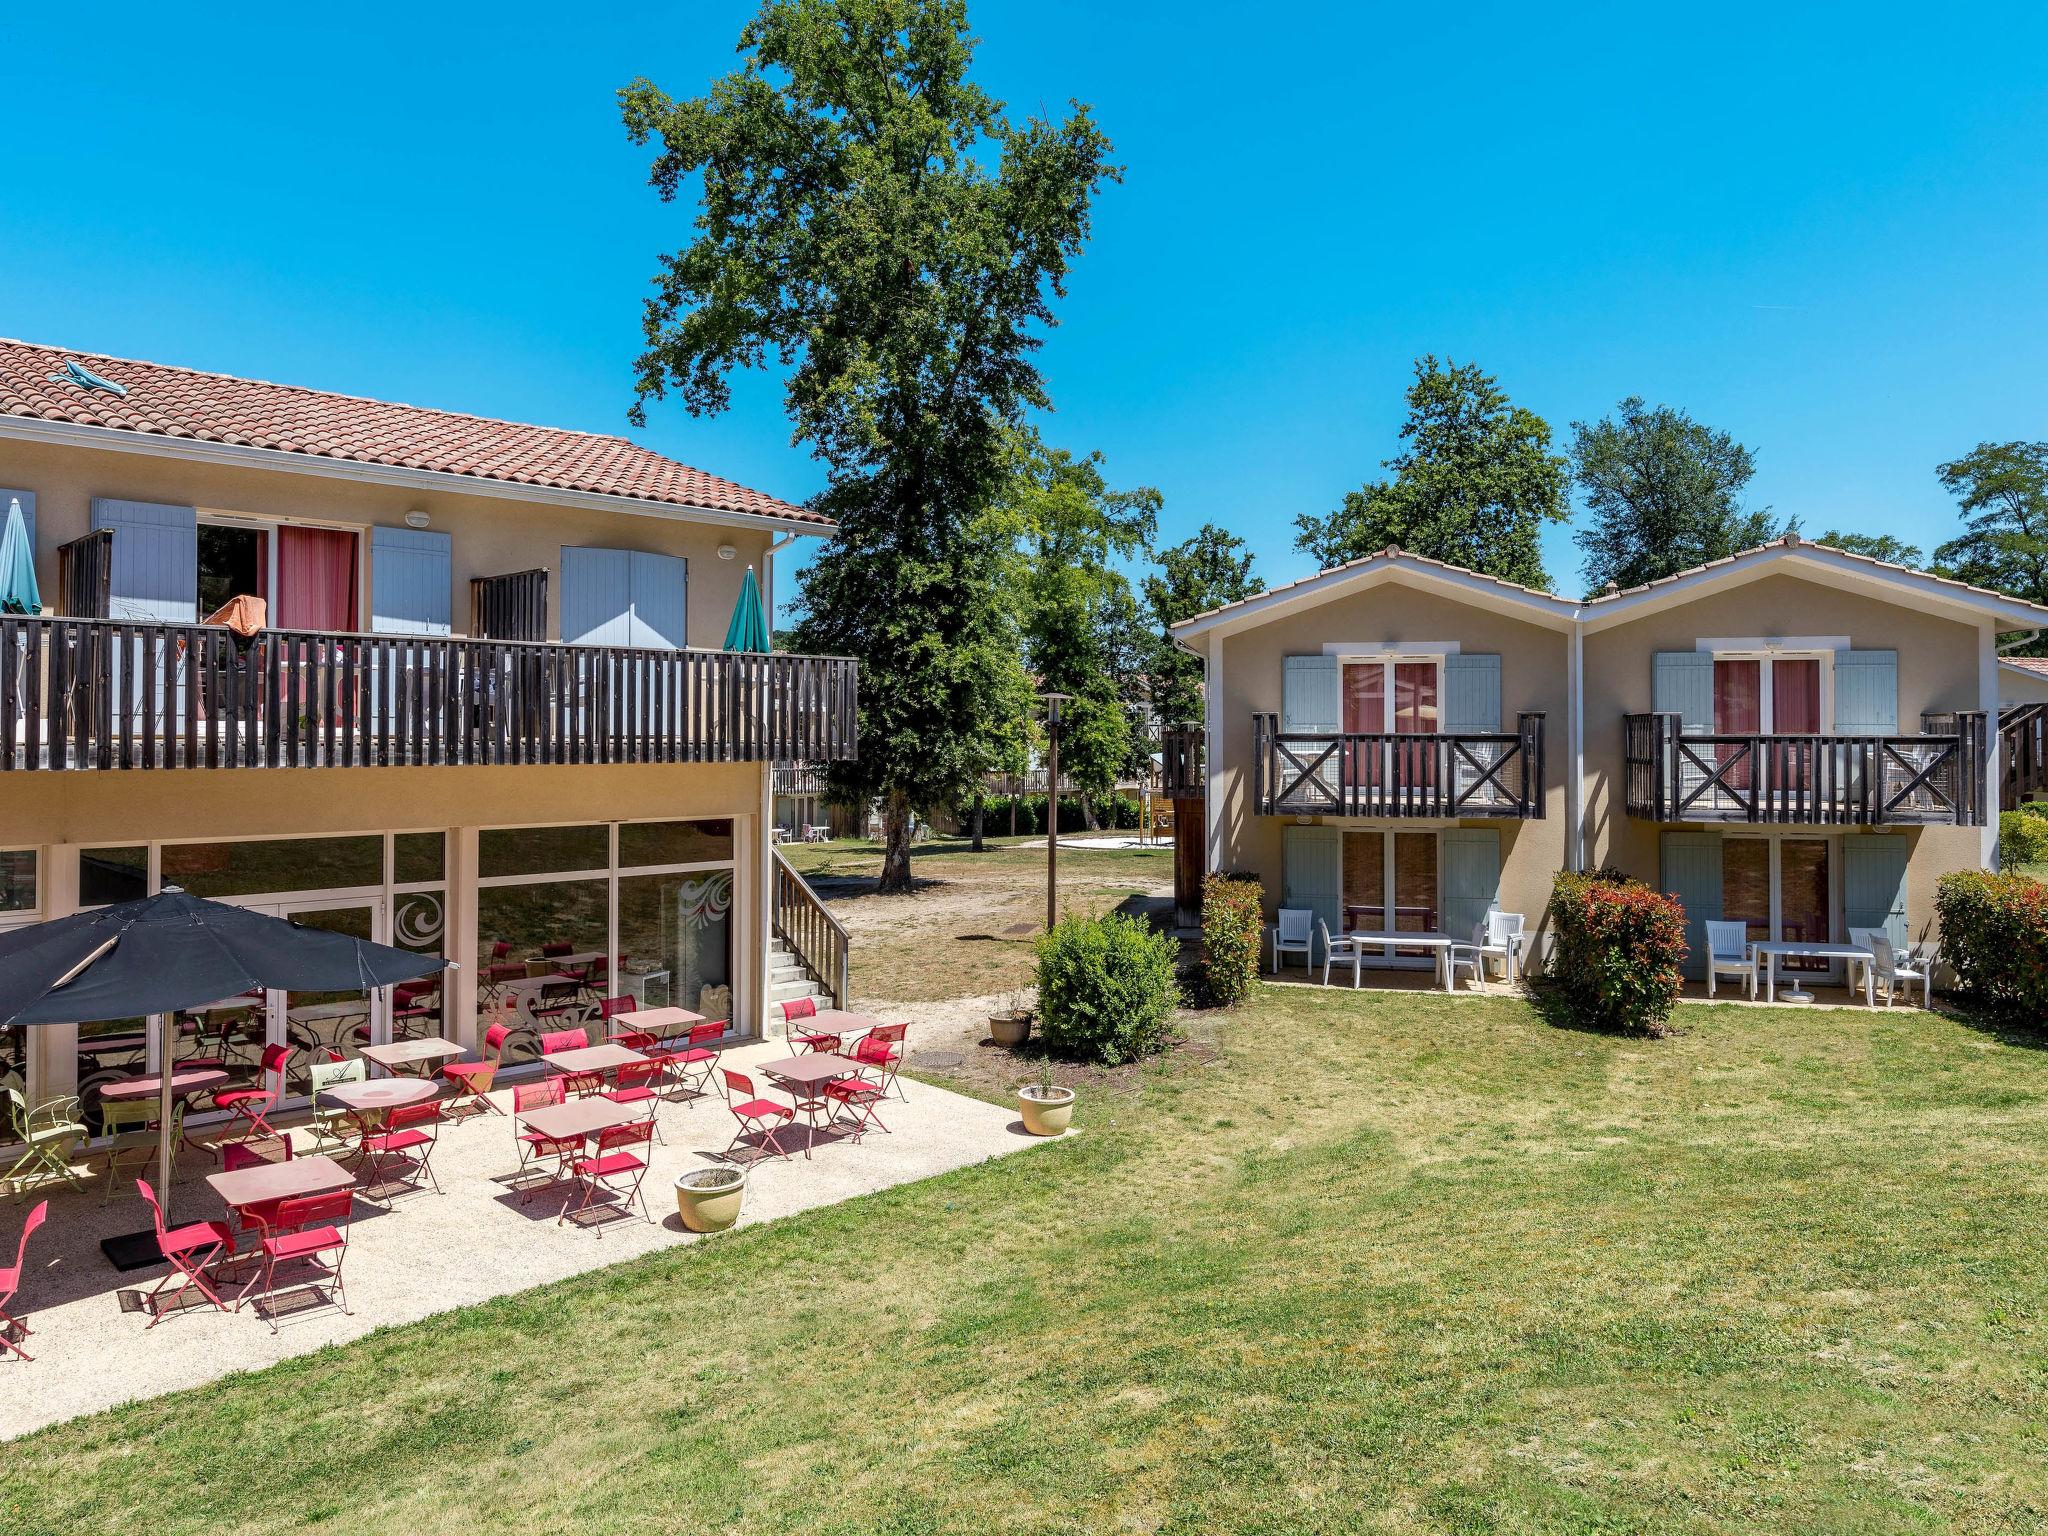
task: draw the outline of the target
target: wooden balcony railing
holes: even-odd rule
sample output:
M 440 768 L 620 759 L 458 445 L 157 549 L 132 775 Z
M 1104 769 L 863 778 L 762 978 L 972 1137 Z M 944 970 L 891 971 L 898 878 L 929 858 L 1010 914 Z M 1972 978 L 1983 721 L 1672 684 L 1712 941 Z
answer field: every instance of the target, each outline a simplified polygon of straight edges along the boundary
M 2048 790 L 2048 705 L 2032 702 L 2001 713 L 2000 721 L 2001 751 L 2001 785 L 1999 807 L 2002 811 L 2014 809 L 2025 799 Z
M 1632 714 L 1624 717 L 1627 812 L 1631 815 L 1666 822 L 1746 822 L 1772 824 L 1985 824 L 1985 716 L 1980 712 L 1923 714 L 1920 736 L 1685 734 L 1676 713 Z
M 832 761 L 856 756 L 856 663 L 835 658 L 622 648 L 436 637 L 265 631 L 246 641 L 219 627 L 89 619 L 0 617 L 0 770 Z
M 1312 734 L 1282 733 L 1276 714 L 1254 714 L 1254 806 L 1260 814 L 1319 814 L 1340 816 L 1541 819 L 1544 815 L 1544 715 L 1521 714 L 1514 733 L 1358 733 Z
M 1206 794 L 1204 729 L 1199 725 L 1185 724 L 1166 727 L 1162 734 L 1161 775 L 1161 793 L 1168 799 L 1204 799 Z

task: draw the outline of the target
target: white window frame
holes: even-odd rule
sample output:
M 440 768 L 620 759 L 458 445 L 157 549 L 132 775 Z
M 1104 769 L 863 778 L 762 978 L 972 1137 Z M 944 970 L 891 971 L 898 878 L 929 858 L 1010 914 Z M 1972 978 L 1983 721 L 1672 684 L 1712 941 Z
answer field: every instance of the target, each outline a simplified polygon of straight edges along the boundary
M 1759 660 L 1759 734 L 1775 735 L 1775 680 L 1773 662 L 1777 660 L 1817 661 L 1819 680 L 1819 718 L 1823 725 L 1819 734 L 1833 733 L 1835 719 L 1834 650 L 1822 648 L 1715 648 L 1710 653 L 1716 663 L 1725 660 Z M 1717 728 L 1713 734 L 1727 734 Z
M 1768 848 L 1768 939 L 1764 942 L 1782 942 L 1783 934 L 1782 846 L 1787 840 L 1816 841 L 1826 845 L 1828 882 L 1828 930 L 1830 935 L 1843 930 L 1842 857 L 1842 837 L 1802 827 L 1791 827 L 1723 833 L 1724 846 L 1734 842 L 1764 842 Z M 1794 976 L 1824 977 L 1834 984 L 1843 965 L 1839 960 L 1829 960 L 1826 972 L 1792 972 Z M 1724 916 L 1726 909 L 1726 883 L 1724 874 L 1721 894 Z M 1781 965 L 1781 979 L 1786 975 Z
M 357 628 L 346 633 L 362 633 L 367 627 L 365 621 L 371 594 L 370 586 L 368 524 L 335 522 L 247 513 L 222 509 L 195 508 L 197 526 L 220 526 L 266 532 L 269 536 L 266 542 L 266 602 L 273 626 L 289 628 L 276 623 L 279 588 L 279 529 L 290 527 L 343 532 L 355 537 L 357 586 L 355 608 Z
M 1376 665 L 1382 667 L 1384 721 L 1382 732 L 1369 734 L 1397 734 L 1393 721 L 1395 710 L 1395 666 L 1402 664 L 1430 664 L 1434 667 L 1437 723 L 1435 734 L 1442 734 L 1445 700 L 1445 650 L 1402 649 L 1397 651 L 1345 652 L 1337 654 L 1339 669 L 1339 715 L 1340 733 L 1348 680 L 1346 675 L 1350 667 Z
M 1441 856 L 1441 826 L 1425 823 L 1391 827 L 1344 825 L 1340 823 L 1339 922 L 1343 920 L 1344 865 L 1351 837 L 1378 836 L 1382 838 L 1382 910 L 1390 924 L 1397 924 L 1395 893 L 1396 880 L 1395 837 L 1403 835 L 1429 836 L 1432 840 L 1435 875 L 1434 904 L 1440 918 L 1442 908 L 1443 872 Z M 1397 954 L 1395 945 L 1379 945 L 1376 957 L 1368 955 L 1367 964 L 1390 969 L 1434 969 L 1438 963 L 1434 955 L 1409 956 Z

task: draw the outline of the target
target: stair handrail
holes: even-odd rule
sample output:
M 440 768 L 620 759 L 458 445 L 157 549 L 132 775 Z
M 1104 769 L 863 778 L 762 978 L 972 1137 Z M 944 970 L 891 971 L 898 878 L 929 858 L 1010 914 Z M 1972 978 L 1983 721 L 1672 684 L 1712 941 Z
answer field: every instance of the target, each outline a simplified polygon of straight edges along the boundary
M 847 1006 L 849 933 L 778 847 L 770 847 L 774 865 L 772 927 L 810 971 L 829 989 L 834 1009 Z

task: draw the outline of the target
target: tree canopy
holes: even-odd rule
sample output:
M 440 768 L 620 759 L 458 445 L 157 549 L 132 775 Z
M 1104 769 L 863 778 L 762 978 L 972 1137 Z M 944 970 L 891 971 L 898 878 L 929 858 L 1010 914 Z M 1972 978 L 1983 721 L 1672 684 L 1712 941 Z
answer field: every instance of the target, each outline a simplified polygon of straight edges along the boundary
M 1919 568 L 1925 563 L 1921 546 L 1907 543 L 1892 535 L 1875 535 L 1831 529 L 1819 536 L 1819 543 L 1896 564 Z
M 1155 627 L 1151 668 L 1154 707 L 1159 721 L 1169 724 L 1199 720 L 1202 715 L 1202 663 L 1172 640 L 1170 631 L 1173 624 L 1264 591 L 1264 582 L 1253 573 L 1254 557 L 1243 538 L 1207 522 L 1194 536 L 1158 553 L 1158 570 L 1144 578 L 1143 593 Z
M 695 186 L 699 203 L 690 243 L 662 258 L 645 310 L 634 414 L 673 390 L 694 414 L 725 409 L 734 368 L 780 367 L 794 440 L 808 444 L 829 471 L 817 508 L 839 520 L 839 533 L 801 578 L 796 643 L 860 660 L 860 761 L 830 767 L 832 789 L 853 799 L 881 796 L 886 834 L 883 888 L 907 887 L 909 812 L 955 802 L 983 771 L 983 740 L 1007 699 L 1003 657 L 1016 655 L 1000 596 L 1001 552 L 977 532 L 1005 477 L 1012 431 L 1027 410 L 1050 404 L 1034 356 L 1072 263 L 1088 238 L 1094 196 L 1119 173 L 1087 108 L 1016 124 L 968 76 L 975 46 L 961 0 L 768 0 L 740 34 L 741 65 L 699 97 L 677 101 L 643 78 L 620 92 L 624 124 L 634 144 L 658 143 L 650 181 L 665 202 Z
M 1513 404 L 1494 378 L 1479 368 L 1426 356 L 1416 362 L 1398 454 L 1382 464 L 1393 476 L 1368 482 L 1326 517 L 1299 516 L 1297 545 L 1326 567 L 1393 546 L 1535 587 L 1549 586 L 1539 550 L 1542 524 L 1566 520 L 1566 460 L 1551 451 L 1551 430 L 1541 416 Z
M 1966 531 L 1935 549 L 1935 560 L 1943 573 L 2037 603 L 2048 604 L 2048 442 L 1980 443 L 1971 453 L 1937 467 L 1942 485 L 1958 499 Z M 2048 654 L 2048 642 L 2038 637 L 2022 649 L 2028 654 Z
M 1745 509 L 1740 495 L 1754 474 L 1754 454 L 1729 433 L 1703 426 L 1683 411 L 1631 397 L 1620 402 L 1614 415 L 1593 423 L 1575 422 L 1569 453 L 1573 477 L 1591 517 L 1574 535 L 1584 554 L 1584 580 L 1593 594 L 1610 582 L 1627 589 L 1766 543 L 1794 525 L 1776 526 L 1769 508 Z

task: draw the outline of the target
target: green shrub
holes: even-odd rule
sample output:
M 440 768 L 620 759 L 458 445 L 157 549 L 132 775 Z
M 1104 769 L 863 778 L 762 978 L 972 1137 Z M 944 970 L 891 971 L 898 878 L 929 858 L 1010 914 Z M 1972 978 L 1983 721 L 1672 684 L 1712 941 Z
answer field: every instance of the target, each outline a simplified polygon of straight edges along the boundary
M 1687 948 L 1683 907 L 1676 899 L 1614 873 L 1561 872 L 1556 878 L 1548 910 L 1555 936 L 1550 975 L 1574 1021 L 1586 1028 L 1660 1036 L 1668 1032 L 1668 1018 L 1679 994 Z
M 1175 974 L 1179 948 L 1174 940 L 1127 916 L 1111 914 L 1098 920 L 1071 915 L 1037 941 L 1037 976 L 1042 1039 L 1051 1052 L 1115 1064 L 1162 1050 L 1170 1039 L 1169 1019 L 1181 1000 Z
M 1942 960 L 1955 972 L 1960 990 L 1981 1005 L 2039 1022 L 2048 1017 L 2048 884 L 2025 876 L 1972 870 L 1945 874 L 1937 883 L 1936 903 Z
M 1204 997 L 1211 1006 L 1232 1006 L 1246 998 L 1257 978 L 1263 923 L 1263 890 L 1258 878 L 1240 873 L 1217 873 L 1206 877 L 1202 890 L 1202 939 L 1201 974 Z
M 2001 813 L 1999 820 L 2001 861 L 2005 864 L 2027 866 L 2048 864 L 2048 806 L 2037 812 L 2030 807 Z

